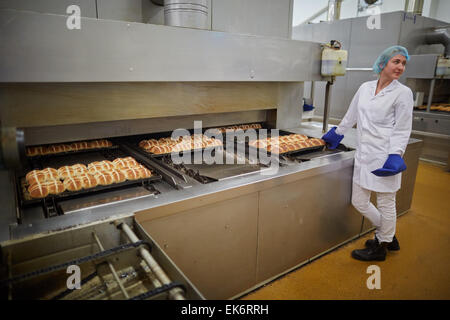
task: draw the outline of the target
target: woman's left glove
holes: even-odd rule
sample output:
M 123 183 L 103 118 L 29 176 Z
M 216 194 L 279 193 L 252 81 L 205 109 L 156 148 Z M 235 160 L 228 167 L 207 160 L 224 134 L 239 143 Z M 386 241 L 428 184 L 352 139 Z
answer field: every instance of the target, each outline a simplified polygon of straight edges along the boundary
M 388 158 L 384 164 L 382 168 L 372 171 L 372 173 L 378 176 L 392 176 L 397 174 L 403 171 L 407 168 L 405 163 L 401 156 L 397 154 L 389 154 Z

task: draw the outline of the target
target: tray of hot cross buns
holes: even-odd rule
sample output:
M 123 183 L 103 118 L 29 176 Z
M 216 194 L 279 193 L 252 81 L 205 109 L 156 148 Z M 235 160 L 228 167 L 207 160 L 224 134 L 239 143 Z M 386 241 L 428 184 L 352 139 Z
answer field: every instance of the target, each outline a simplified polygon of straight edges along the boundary
M 280 130 L 280 136 L 266 137 L 249 141 L 249 148 L 262 149 L 266 150 L 268 154 L 288 155 L 290 154 L 324 149 L 326 144 L 324 140 L 316 138 L 309 138 L 308 136 L 300 134 L 292 134 L 288 133 L 284 134 Z
M 79 142 L 66 143 L 52 144 L 46 145 L 32 146 L 26 147 L 26 157 L 47 157 L 55 155 L 60 155 L 95 151 L 101 149 L 111 149 L 119 147 L 113 144 L 112 142 L 106 139 L 99 139 L 101 140 L 77 141 Z
M 210 131 L 215 132 L 219 132 L 222 134 L 229 132 L 246 131 L 250 129 L 259 130 L 257 129 L 262 129 L 262 125 L 258 123 L 253 123 L 249 124 L 244 124 L 234 125 L 222 127 L 213 128 L 209 129 Z
M 169 136 L 165 136 L 158 138 L 156 137 L 148 139 L 140 139 L 138 144 L 139 148 L 154 157 L 160 157 L 168 154 L 179 153 L 186 153 L 216 149 L 216 150 L 222 148 L 223 144 L 221 140 L 213 138 L 203 134 L 193 134 L 191 135 L 181 136 L 175 139 Z
M 21 189 L 19 193 L 23 206 L 38 203 L 43 199 L 52 197 L 56 200 L 77 197 L 81 195 L 88 194 L 135 185 L 144 185 L 151 182 L 162 180 L 161 176 L 157 174 L 151 166 L 138 161 L 119 148 L 111 150 L 99 150 L 79 154 L 65 155 L 55 155 L 51 157 L 30 160 L 30 168 L 18 176 L 18 185 Z

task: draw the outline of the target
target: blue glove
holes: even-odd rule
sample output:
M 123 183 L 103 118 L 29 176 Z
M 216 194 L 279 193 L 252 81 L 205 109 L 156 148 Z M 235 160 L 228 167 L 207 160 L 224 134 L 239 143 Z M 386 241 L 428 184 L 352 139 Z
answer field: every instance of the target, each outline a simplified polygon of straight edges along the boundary
M 310 111 L 316 108 L 312 105 L 306 104 L 306 102 L 303 106 L 303 111 Z
M 336 149 L 344 137 L 344 135 L 340 135 L 335 132 L 335 130 L 338 128 L 335 126 L 326 133 L 322 138 L 328 145 L 329 143 L 329 149 Z
M 372 171 L 372 173 L 378 176 L 392 176 L 397 174 L 403 171 L 407 168 L 405 163 L 401 156 L 397 154 L 389 154 L 388 158 L 384 164 L 382 168 Z

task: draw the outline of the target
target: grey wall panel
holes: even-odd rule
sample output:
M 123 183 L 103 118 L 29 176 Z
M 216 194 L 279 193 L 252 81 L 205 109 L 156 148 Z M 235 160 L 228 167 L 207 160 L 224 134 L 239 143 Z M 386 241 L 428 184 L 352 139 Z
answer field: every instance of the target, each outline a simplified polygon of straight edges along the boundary
M 346 82 L 347 80 L 345 91 L 346 93 L 341 106 L 336 106 L 337 111 L 333 112 L 335 118 L 341 118 L 345 115 L 352 100 L 357 91 L 361 85 L 365 82 L 375 80 L 378 78 L 372 71 L 349 71 L 346 76 Z
M 351 43 L 349 53 L 348 67 L 356 68 L 367 67 L 371 67 L 376 59 L 383 50 L 390 46 L 398 44 L 400 28 L 402 21 L 404 15 L 400 12 L 395 12 L 382 15 L 381 18 L 381 29 L 367 29 L 367 17 L 363 17 L 352 19 Z
M 346 167 L 336 171 L 327 173 L 326 178 L 322 176 L 315 176 L 274 187 L 260 192 L 259 201 L 258 240 L 258 259 L 257 278 L 258 282 L 263 281 L 295 266 L 334 246 L 346 241 L 359 233 L 362 220 L 361 216 L 350 208 L 352 167 Z
M 279 90 L 277 110 L 276 128 L 281 129 L 286 129 L 300 126 L 302 117 L 303 109 L 302 110 L 303 102 L 302 98 L 303 96 L 303 83 L 279 83 Z
M 292 39 L 306 41 L 316 41 L 313 36 L 314 32 L 314 27 L 315 29 L 316 24 L 304 24 L 293 27 L 292 32 Z
M 4 39 L 0 44 L 0 82 L 56 82 L 179 81 L 300 81 L 320 79 L 320 49 L 319 44 L 274 38 L 241 35 L 226 33 L 118 21 L 89 19 L 81 18 L 81 30 L 67 30 L 65 16 L 45 15 L 22 11 L 0 10 L 0 21 L 8 21 L 0 30 L 0 36 Z
M 401 26 L 399 42 L 398 44 L 407 48 L 410 55 L 418 54 L 417 52 L 420 45 L 424 43 L 424 35 L 423 31 L 425 18 L 421 16 L 415 16 L 411 14 L 404 14 L 403 19 Z
M 142 5 L 142 0 L 97 0 L 98 16 L 99 19 L 104 19 L 117 20 L 137 22 L 143 22 Z
M 212 0 L 212 30 L 228 32 L 278 37 L 287 38 L 291 38 L 292 6 L 292 0 L 279 0 L 275 1 L 269 0 Z
M 96 18 L 97 14 L 95 0 L 0 0 L 0 9 L 9 9 L 22 10 L 33 11 L 42 13 L 61 14 L 65 15 L 68 6 L 73 5 L 78 5 L 81 10 L 81 16 L 84 17 Z
M 417 54 L 443 54 L 445 49 L 443 45 L 441 44 L 426 45 L 422 44 L 417 49 Z M 432 28 L 446 26 L 448 27 L 448 23 L 445 23 L 441 21 L 429 18 L 424 17 L 423 20 L 423 27 L 426 31 Z
M 13 182 L 14 180 L 14 172 L 5 170 L 0 170 L 0 202 L 2 206 L 0 213 L 0 242 L 10 239 L 10 224 L 17 224 L 15 196 L 14 191 L 15 187 Z
M 350 46 L 351 19 L 347 19 L 345 20 L 340 20 L 333 23 L 307 24 L 298 26 L 293 29 L 293 39 L 318 42 L 323 43 L 327 43 L 331 40 L 337 40 L 341 42 L 342 48 L 348 50 Z M 342 77 L 337 77 L 335 82 L 332 87 L 331 94 L 331 104 L 330 117 L 339 117 L 342 113 L 341 109 L 345 106 L 346 89 L 346 76 Z M 315 116 L 322 116 L 324 111 L 325 93 L 326 82 L 316 82 L 315 86 L 314 96 Z M 308 98 L 311 90 L 308 87 Z
M 141 0 L 142 2 L 142 6 L 143 22 L 146 23 L 164 25 L 164 6 L 161 6 L 153 4 L 150 0 L 149 1 L 145 0 Z

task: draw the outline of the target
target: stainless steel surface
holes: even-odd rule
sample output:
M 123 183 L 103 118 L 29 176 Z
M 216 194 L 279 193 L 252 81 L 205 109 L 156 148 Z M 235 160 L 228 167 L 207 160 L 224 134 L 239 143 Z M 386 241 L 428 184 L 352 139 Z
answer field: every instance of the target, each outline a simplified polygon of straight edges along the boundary
M 413 131 L 412 136 L 423 141 L 423 147 L 420 155 L 420 159 L 438 163 L 442 165 L 449 164 L 448 160 L 450 153 L 450 135 L 436 134 L 420 131 Z
M 200 29 L 208 29 L 208 19 L 209 5 L 208 0 L 165 0 L 164 5 L 165 25 L 170 26 L 191 28 Z
M 427 54 L 423 55 L 411 55 L 406 67 L 403 77 L 407 78 L 414 78 L 431 79 L 435 78 L 436 66 L 439 55 L 435 54 Z
M 146 248 L 140 247 L 139 252 L 140 256 L 144 259 L 150 269 L 158 279 L 163 285 L 167 285 L 171 283 L 171 280 Z M 115 222 L 116 227 L 123 231 L 128 238 L 132 243 L 139 241 L 139 239 L 126 223 Z M 172 299 L 177 300 L 185 300 L 185 299 L 180 288 L 176 288 L 169 291 Z
M 346 166 L 334 171 L 274 187 L 260 192 L 259 199 L 258 242 L 258 255 L 257 282 L 261 282 L 312 258 L 322 252 L 356 236 L 360 231 L 362 219 L 361 215 L 351 211 L 350 201 L 351 197 L 352 171 L 352 166 Z
M 123 131 L 123 136 L 141 130 L 146 123 L 142 119 L 159 118 L 160 123 L 155 126 L 155 121 L 148 123 L 159 128 L 174 129 L 169 125 L 180 125 L 192 127 L 194 120 L 203 120 L 220 124 L 222 118 L 227 122 L 237 118 L 233 113 L 276 109 L 284 97 L 280 95 L 279 83 L 275 82 L 171 82 L 145 82 L 143 83 L 111 83 L 41 84 L 37 83 L 0 85 L 0 94 L 2 126 L 19 128 L 42 127 L 44 132 L 51 126 L 69 125 L 68 129 L 73 129 L 88 123 L 96 124 L 101 129 L 93 131 L 98 133 L 111 132 L 112 137 Z M 81 139 L 74 135 L 80 133 L 79 129 L 70 134 L 64 127 L 53 128 L 56 136 L 61 135 L 70 139 Z M 261 117 L 253 113 L 252 116 L 241 114 L 245 119 Z M 37 109 L 40 114 L 39 118 L 34 116 Z M 94 125 L 83 127 L 90 130 Z M 81 132 L 82 137 L 89 134 Z M 186 118 L 173 118 L 182 116 Z
M 449 34 L 446 28 L 436 28 L 426 34 L 425 40 L 427 44 L 442 44 L 445 48 L 445 49 L 444 53 L 446 57 L 450 57 L 450 39 Z
M 197 288 L 186 276 L 182 270 L 171 260 L 160 246 L 142 227 L 138 222 L 134 221 L 134 230 L 137 235 L 143 240 L 153 244 L 152 249 L 152 255 L 167 274 L 169 274 L 172 280 L 182 283 L 188 290 L 184 293 L 187 300 L 204 300 L 205 298 L 201 292 Z
M 136 220 L 149 235 L 153 238 L 207 299 L 226 299 L 239 293 L 256 284 L 256 272 L 258 204 L 258 192 L 252 192 L 243 194 L 236 194 L 228 199 L 216 199 L 209 201 L 208 197 L 201 197 L 194 200 L 184 201 L 182 206 L 171 204 L 136 214 Z
M 164 0 L 151 0 L 151 2 L 155 4 L 160 6 L 164 6 Z
M 354 151 L 328 155 L 298 164 L 281 167 L 271 175 L 255 174 L 241 176 L 205 185 L 198 184 L 188 189 L 168 190 L 154 197 L 145 196 L 140 198 L 72 211 L 70 215 L 60 216 L 35 223 L 31 226 L 20 225 L 12 229 L 12 238 L 20 238 L 54 230 L 61 230 L 105 218 L 110 219 L 130 218 L 134 212 L 139 223 L 175 263 L 208 298 L 230 298 L 285 272 L 293 267 L 317 256 L 330 249 L 359 235 L 361 231 L 362 218 L 350 205 L 351 185 Z M 320 138 L 322 123 L 312 123 L 289 131 Z M 399 192 L 398 196 L 405 196 L 398 202 L 408 207 L 412 191 L 408 190 L 407 195 Z M 346 136 L 346 143 L 354 139 L 354 128 Z M 213 232 L 206 243 L 202 236 L 207 236 L 206 230 Z M 323 201 L 323 197 L 335 197 L 333 201 Z M 214 259 L 216 252 L 221 252 L 221 259 Z M 211 265 L 221 261 L 221 265 L 211 269 Z M 242 276 L 233 281 L 235 271 Z M 245 252 L 245 259 L 235 257 Z M 191 239 L 187 250 L 186 236 Z M 305 205 L 309 205 L 311 209 L 305 211 Z M 246 220 L 235 225 L 240 218 Z M 220 249 L 225 243 L 227 249 Z M 280 215 L 287 218 L 280 220 Z M 413 170 L 411 163 L 408 169 Z M 337 207 L 331 203 L 339 203 Z M 341 219 L 343 215 L 349 219 Z
M 338 170 L 344 165 L 351 165 L 353 160 L 353 152 L 341 153 L 295 165 L 282 167 L 277 170 L 272 171 L 273 174 L 253 174 L 225 180 L 206 185 L 199 184 L 194 187 L 178 190 L 174 190 L 162 193 L 156 196 L 140 197 L 136 199 L 103 204 L 94 207 L 82 208 L 70 212 L 71 214 L 53 217 L 53 218 L 35 222 L 30 225 L 19 225 L 11 229 L 11 236 L 13 239 L 36 233 L 59 229 L 103 219 L 110 216 L 119 217 L 130 212 L 137 212 L 171 204 L 178 203 L 182 206 L 187 200 L 209 195 L 215 201 L 223 200 L 237 194 L 243 194 L 250 191 L 263 189 L 288 182 L 334 170 Z M 160 190 L 160 184 L 155 184 L 156 189 Z
M 249 34 L 288 39 L 291 37 L 292 21 L 293 0 L 279 0 L 275 1 L 269 0 L 213 0 L 212 5 L 212 30 L 232 33 Z
M 97 18 L 100 19 L 113 20 L 117 20 L 133 22 L 143 22 L 143 8 L 142 0 L 95 0 L 98 14 Z
M 295 127 L 300 126 L 303 112 L 303 102 L 302 100 L 304 87 L 303 83 L 280 83 L 278 89 L 278 95 L 276 121 L 276 129 L 283 129 L 291 127 Z
M 334 83 L 329 81 L 328 81 L 326 85 L 325 96 L 325 106 L 324 110 L 323 127 L 322 131 L 325 133 L 326 132 L 327 132 L 329 117 L 330 104 L 331 86 Z
M 66 16 L 54 15 L 44 15 L 31 12 L 8 10 L 0 10 L 0 21 L 9 21 L 1 29 L 0 35 L 3 40 L 0 45 L 0 82 L 73 82 L 188 81 L 300 81 L 321 79 L 319 65 L 315 62 L 320 60 L 320 47 L 317 43 L 200 30 L 107 20 L 100 20 L 81 18 L 82 28 L 75 31 L 65 28 Z M 34 50 L 22 50 L 19 43 L 28 43 Z M 122 39 L 119 46 L 116 39 Z M 86 55 L 93 59 L 85 59 Z
M 66 15 L 67 8 L 71 5 L 76 5 L 80 7 L 80 13 L 82 17 L 97 18 L 97 11 L 95 1 L 91 0 L 23 0 L 0 0 L 0 9 L 11 9 L 28 11 L 32 11 L 42 13 L 53 14 Z
M 373 71 L 373 68 L 346 68 L 347 71 Z
M 219 153 L 223 156 L 219 157 L 222 159 L 220 163 L 211 163 L 213 164 L 205 163 L 204 159 L 201 163 L 195 163 L 191 161 L 193 163 L 183 164 L 184 167 L 199 173 L 200 175 L 219 181 L 232 178 L 254 173 L 264 170 L 264 167 L 257 164 L 251 164 L 248 159 L 244 155 L 244 150 L 239 150 L 240 157 L 237 156 L 237 150 L 230 152 L 226 150 Z
M 9 127 L 5 126 L 0 128 L 0 138 L 1 136 L 0 145 L 0 168 L 9 169 L 13 169 L 21 167 L 21 161 L 24 157 L 24 133 L 22 129 L 18 129 L 15 127 Z
M 16 201 L 16 197 L 14 177 L 14 173 L 10 170 L 0 170 L 0 202 L 2 207 L 0 213 L 0 242 L 5 241 L 10 239 L 10 227 L 17 225 L 18 221 L 18 210 Z
M 91 255 L 99 252 L 98 246 L 107 250 L 123 244 L 124 239 L 113 223 L 118 221 L 112 219 L 105 220 L 47 234 L 34 235 L 28 238 L 14 241 L 6 241 L 1 243 L 2 249 L 2 261 L 11 260 L 11 276 L 16 276 L 26 274 L 32 271 L 39 270 Z M 188 299 L 205 299 L 201 294 L 165 254 L 161 250 L 153 240 L 134 224 L 133 216 L 129 215 L 128 217 L 123 217 L 120 222 L 132 225 L 138 235 L 152 247 L 152 255 L 157 258 L 167 275 L 174 281 L 181 283 L 186 289 L 185 294 Z M 32 293 L 40 289 L 45 295 L 38 298 L 48 299 L 54 296 L 47 296 L 61 285 L 61 290 L 66 289 L 66 271 L 61 276 L 63 281 L 58 280 L 58 273 L 52 278 L 41 278 L 41 283 L 30 280 L 28 284 L 20 282 L 18 287 L 29 286 Z M 133 250 L 123 256 L 110 256 L 116 270 L 120 270 L 122 281 L 126 281 L 123 272 L 125 266 L 131 266 L 138 267 L 138 254 Z M 101 245 L 95 243 L 91 238 L 94 232 L 101 241 Z M 119 297 L 109 291 L 109 295 L 102 298 L 114 299 Z M 126 283 L 128 292 L 136 291 L 133 285 Z M 102 266 L 98 264 L 96 269 L 102 277 L 106 276 L 101 271 Z M 84 279 L 88 273 L 81 273 Z M 89 284 L 81 284 L 83 290 L 85 285 L 89 287 Z M 42 286 L 43 281 L 46 285 Z
M 120 279 L 119 278 L 117 273 L 114 267 L 110 261 L 107 262 L 109 268 L 113 275 L 123 294 L 126 299 L 129 299 L 129 296 Z M 98 237 L 94 231 L 93 234 L 92 234 L 97 244 L 100 249 L 100 251 L 104 251 L 105 250 Z
M 251 111 L 232 112 L 209 114 L 166 117 L 159 117 L 155 118 L 115 121 L 110 121 L 81 124 L 70 124 L 58 126 L 45 126 L 24 128 L 25 141 L 27 145 L 35 145 L 103 138 L 120 137 L 130 135 L 152 134 L 151 133 L 171 131 L 176 128 L 192 129 L 195 120 L 201 119 L 204 128 L 230 125 L 240 123 L 265 122 L 268 119 L 267 110 L 255 110 Z
M 413 130 L 419 132 L 423 132 L 432 134 L 445 135 L 450 136 L 450 115 L 446 114 L 432 112 L 428 112 L 414 111 L 413 116 Z
M 430 112 L 431 110 L 431 105 L 433 101 L 433 97 L 435 85 L 436 80 L 433 78 L 430 83 L 430 88 L 428 93 L 427 108 L 427 112 Z

